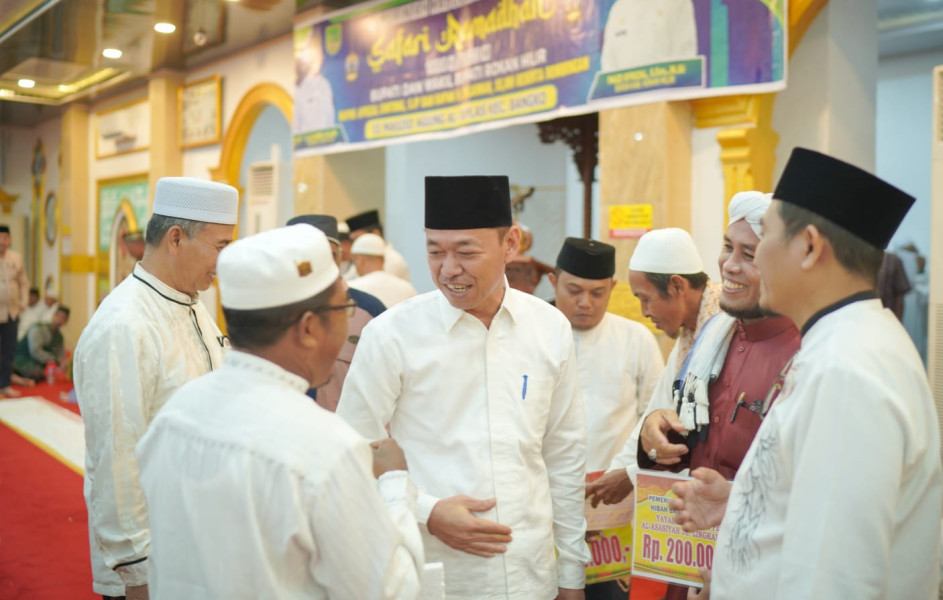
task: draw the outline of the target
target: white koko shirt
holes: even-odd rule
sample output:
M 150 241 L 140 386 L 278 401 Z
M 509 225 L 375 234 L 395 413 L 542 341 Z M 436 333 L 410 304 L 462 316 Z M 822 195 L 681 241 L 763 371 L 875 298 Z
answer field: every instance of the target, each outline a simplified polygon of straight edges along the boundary
M 105 595 L 123 596 L 125 585 L 146 584 L 146 563 L 150 542 L 145 501 L 138 479 L 138 469 L 134 447 L 160 408 L 182 384 L 217 367 L 222 363 L 224 339 L 203 304 L 169 287 L 150 274 L 138 262 L 132 275 L 120 283 L 102 302 L 83 331 L 76 348 L 74 364 L 75 390 L 85 426 L 86 460 L 84 491 L 88 512 L 94 592 Z M 115 566 L 136 561 L 134 565 L 113 572 Z
M 268 361 L 246 353 L 230 351 L 222 368 L 181 388 L 163 408 L 138 446 L 141 480 L 150 512 L 152 549 L 149 565 L 149 590 L 151 599 L 213 598 L 232 599 L 414 598 L 418 595 L 423 562 L 422 544 L 414 513 L 416 492 L 405 471 L 388 472 L 380 478 L 378 491 L 370 446 L 337 416 L 321 408 L 305 394 L 309 382 Z
M 488 330 L 476 317 L 453 307 L 438 290 L 409 299 L 372 320 L 365 328 L 344 387 L 337 412 L 368 440 L 386 437 L 385 425 L 389 423 L 392 436 L 404 449 L 412 478 L 419 484 L 418 518 L 424 524 L 437 500 L 462 494 L 481 499 L 497 498 L 497 507 L 478 516 L 511 527 L 513 539 L 504 554 L 485 559 L 451 549 L 422 528 L 427 561 L 445 563 L 446 596 L 451 599 L 551 599 L 559 587 L 582 588 L 589 554 L 584 541 L 585 410 L 578 388 L 578 378 L 569 323 L 557 309 L 531 296 L 507 287 L 503 301 Z
M 711 596 L 735 599 L 935 599 L 938 593 L 941 502 L 943 491 L 936 413 L 921 360 L 907 334 L 894 315 L 876 299 L 853 302 L 823 316 L 805 334 L 777 401 L 763 422 L 737 474 L 717 542 Z
M 580 389 L 587 408 L 587 468 L 589 472 L 607 469 L 613 457 L 620 451 L 646 406 L 664 366 L 660 349 L 653 335 L 644 325 L 607 312 L 598 325 L 590 330 L 572 330 L 579 371 Z

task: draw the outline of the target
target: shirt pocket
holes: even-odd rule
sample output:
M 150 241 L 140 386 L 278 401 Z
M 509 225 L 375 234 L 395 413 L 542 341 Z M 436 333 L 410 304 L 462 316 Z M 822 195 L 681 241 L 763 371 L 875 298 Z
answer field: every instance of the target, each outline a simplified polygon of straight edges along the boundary
M 520 404 L 521 418 L 526 431 L 538 440 L 542 439 L 546 430 L 553 392 L 553 381 L 548 378 L 527 377 L 526 387 L 522 384 L 516 399 Z

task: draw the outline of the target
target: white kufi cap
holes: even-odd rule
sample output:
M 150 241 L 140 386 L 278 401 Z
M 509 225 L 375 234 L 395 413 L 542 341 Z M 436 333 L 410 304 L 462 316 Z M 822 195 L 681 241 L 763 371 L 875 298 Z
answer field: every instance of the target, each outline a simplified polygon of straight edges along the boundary
M 762 231 L 760 223 L 761 218 L 768 208 L 772 199 L 772 194 L 766 194 L 756 191 L 744 191 L 734 195 L 730 202 L 728 209 L 730 219 L 727 227 L 742 219 L 747 222 L 758 237 L 760 236 Z
M 664 274 L 675 274 L 684 275 L 704 272 L 703 263 L 692 238 L 687 231 L 677 228 L 667 228 L 650 231 L 641 237 L 630 260 L 629 269 L 633 271 Z
M 234 187 L 220 183 L 192 177 L 164 177 L 159 179 L 156 185 L 153 208 L 153 214 L 202 222 L 226 225 L 236 225 L 238 210 L 238 191 Z
M 375 234 L 363 234 L 352 243 L 351 250 L 351 255 L 384 256 L 386 244 L 383 238 Z
M 288 305 L 308 299 L 326 290 L 338 279 L 339 271 L 335 263 L 331 246 L 323 232 L 307 224 L 296 225 L 268 230 L 233 242 L 221 251 L 217 264 L 221 303 L 226 308 L 240 310 L 256 310 Z

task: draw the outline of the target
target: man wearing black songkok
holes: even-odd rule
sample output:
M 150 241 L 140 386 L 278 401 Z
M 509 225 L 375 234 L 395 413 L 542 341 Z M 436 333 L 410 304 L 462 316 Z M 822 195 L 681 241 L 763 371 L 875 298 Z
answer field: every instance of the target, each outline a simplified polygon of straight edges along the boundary
M 761 272 L 761 306 L 791 318 L 802 332 L 801 347 L 786 374 L 781 393 L 764 420 L 731 486 L 718 472 L 700 468 L 692 473 L 696 480 L 674 485 L 679 498 L 671 503 L 688 531 L 721 522 L 713 566 L 712 594 L 720 598 L 790 599 L 795 598 L 936 598 L 938 593 L 941 502 L 943 492 L 937 419 L 923 365 L 907 333 L 891 311 L 883 308 L 874 289 L 884 249 L 915 199 L 869 173 L 816 151 L 794 149 L 762 222 L 763 234 L 754 259 Z
M 504 269 L 519 245 L 521 231 L 512 225 L 508 177 L 475 176 L 426 178 L 425 216 L 427 260 L 438 289 L 394 306 L 365 327 L 336 411 L 366 438 L 386 437 L 385 425 L 405 451 L 410 470 L 421 490 L 416 504 L 428 562 L 444 562 L 446 596 L 452 599 L 582 599 L 588 553 L 584 539 L 585 415 L 579 391 L 570 325 L 560 312 L 546 302 L 508 287 Z

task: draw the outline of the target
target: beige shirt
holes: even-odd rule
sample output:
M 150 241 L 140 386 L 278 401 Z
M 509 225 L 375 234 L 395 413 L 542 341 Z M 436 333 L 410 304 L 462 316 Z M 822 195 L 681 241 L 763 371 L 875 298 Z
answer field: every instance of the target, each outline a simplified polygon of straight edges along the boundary
M 12 319 L 16 319 L 28 304 L 28 293 L 29 285 L 22 256 L 18 252 L 8 249 L 0 258 L 0 322 L 6 322 Z

